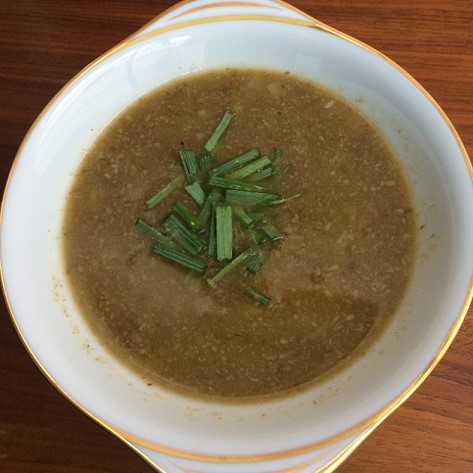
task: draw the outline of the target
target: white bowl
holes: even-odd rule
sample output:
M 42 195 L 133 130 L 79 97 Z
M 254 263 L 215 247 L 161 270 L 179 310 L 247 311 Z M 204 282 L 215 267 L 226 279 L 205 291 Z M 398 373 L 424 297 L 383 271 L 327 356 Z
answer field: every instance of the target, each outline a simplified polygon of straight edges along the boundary
M 292 468 L 299 472 L 331 471 L 362 439 L 414 391 L 441 358 L 459 328 L 472 297 L 473 253 L 473 174 L 466 151 L 447 117 L 421 86 L 397 65 L 367 46 L 320 23 L 285 4 L 271 0 L 246 3 L 200 0 L 179 4 L 87 67 L 54 98 L 31 128 L 16 157 L 3 202 L 0 255 L 4 289 L 12 318 L 29 352 L 47 377 L 69 400 L 148 459 L 169 473 L 186 471 L 258 473 Z M 155 386 L 151 387 L 112 356 L 89 329 L 70 294 L 61 257 L 60 239 L 65 199 L 76 170 L 86 150 L 112 119 L 129 104 L 155 87 L 185 74 L 225 66 L 256 66 L 290 71 L 324 84 L 355 105 L 380 128 L 401 159 L 413 190 L 418 220 L 422 225 L 412 283 L 390 326 L 364 357 L 333 378 L 297 395 L 257 404 L 226 404 L 186 398 Z

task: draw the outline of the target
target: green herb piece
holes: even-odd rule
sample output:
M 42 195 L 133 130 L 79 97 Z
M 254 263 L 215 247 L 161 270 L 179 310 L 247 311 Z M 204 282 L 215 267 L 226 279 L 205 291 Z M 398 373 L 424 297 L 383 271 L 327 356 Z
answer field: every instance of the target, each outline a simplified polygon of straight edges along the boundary
M 202 228 L 201 224 L 197 217 L 193 215 L 183 203 L 179 201 L 176 201 L 173 208 L 177 214 L 187 226 L 189 229 L 195 233 L 198 233 Z
M 225 198 L 227 202 L 237 204 L 244 206 L 249 206 L 259 204 L 265 204 L 280 199 L 280 196 L 278 195 L 265 192 L 257 192 L 240 190 L 236 190 L 228 189 L 225 193 Z
M 205 273 L 206 269 L 206 265 L 199 260 L 177 250 L 166 245 L 160 243 L 156 243 L 153 247 L 153 251 L 158 254 L 170 260 L 200 273 Z
M 233 240 L 232 210 L 231 206 L 218 205 L 215 209 L 216 223 L 217 258 L 220 261 L 232 258 Z
M 280 197 L 276 199 L 272 200 L 270 200 L 265 204 L 269 206 L 270 206 L 283 204 L 298 198 L 302 197 L 303 194 L 302 193 L 298 193 L 286 198 L 282 198 Z
M 263 212 L 248 212 L 248 216 L 252 219 L 254 223 L 262 223 L 266 222 L 266 214 Z
M 262 252 L 257 252 L 253 258 L 247 263 L 246 268 L 251 273 L 255 274 L 259 272 L 262 266 L 264 261 L 264 257 Z
M 234 213 L 240 221 L 245 228 L 250 228 L 254 226 L 254 222 L 252 218 L 247 214 L 243 208 L 237 205 L 233 205 L 232 207 Z
M 208 182 L 210 186 L 224 189 L 228 189 L 244 191 L 257 192 L 264 192 L 267 190 L 263 187 L 258 185 L 230 179 L 224 178 L 217 176 L 211 176 Z
M 220 281 L 226 276 L 232 272 L 239 267 L 239 265 L 243 263 L 246 259 L 254 254 L 254 250 L 248 247 L 247 249 L 225 266 L 215 275 L 211 278 L 206 279 L 208 283 L 211 287 L 215 288 Z
M 198 166 L 200 171 L 201 171 L 211 164 L 211 163 L 213 160 L 212 156 L 208 153 L 205 154 L 198 157 Z
M 149 224 L 144 220 L 140 218 L 138 218 L 135 223 L 135 226 L 141 230 L 150 237 L 160 243 L 165 244 L 172 244 L 171 240 L 154 227 Z
M 197 162 L 194 151 L 190 150 L 179 150 L 179 154 L 184 171 L 188 182 L 192 182 L 197 174 L 198 174 L 199 170 Z
M 196 255 L 202 253 L 206 246 L 205 242 L 188 228 L 186 224 L 181 221 L 176 215 L 170 214 L 164 219 L 163 224 L 170 234 L 172 239 L 180 246 L 191 254 Z
M 279 231 L 274 225 L 269 222 L 266 222 L 265 224 L 261 226 L 261 228 L 272 241 L 276 241 L 282 239 L 285 235 Z
M 209 171 L 209 176 L 215 176 L 227 173 L 232 171 L 256 159 L 260 156 L 259 149 L 254 148 L 241 155 L 236 157 Z
M 263 180 L 273 176 L 277 174 L 277 173 L 276 169 L 272 166 L 271 166 L 260 170 L 253 174 L 248 177 L 248 181 L 253 183 L 262 181 Z
M 268 308 L 272 306 L 272 299 L 268 296 L 260 292 L 254 288 L 250 286 L 245 286 L 245 292 L 250 296 L 257 302 L 262 305 Z
M 209 218 L 212 213 L 215 203 L 219 201 L 221 197 L 221 192 L 217 189 L 213 189 L 211 193 L 207 197 L 202 208 L 198 218 L 202 226 L 204 227 L 207 225 Z
M 202 206 L 206 200 L 206 196 L 199 182 L 198 181 L 194 181 L 193 183 L 187 186 L 185 186 L 185 189 L 198 205 Z
M 157 205 L 182 185 L 184 181 L 183 176 L 178 176 L 170 182 L 163 188 L 144 203 L 149 210 Z
M 219 123 L 207 142 L 204 147 L 208 152 L 212 152 L 218 143 L 218 142 L 230 124 L 235 115 L 234 111 L 227 110 L 224 114 Z
M 253 243 L 258 246 L 265 249 L 270 249 L 272 246 L 272 242 L 267 235 L 253 228 L 248 228 L 250 229 L 245 229 Z
M 210 219 L 209 235 L 208 244 L 208 255 L 211 257 L 215 258 L 217 254 L 217 250 L 216 229 L 216 215 L 215 208 L 212 208 Z
M 245 178 L 253 174 L 258 172 L 267 166 L 272 164 L 272 161 L 266 156 L 264 156 L 236 170 L 225 176 L 225 177 L 229 179 L 240 180 Z

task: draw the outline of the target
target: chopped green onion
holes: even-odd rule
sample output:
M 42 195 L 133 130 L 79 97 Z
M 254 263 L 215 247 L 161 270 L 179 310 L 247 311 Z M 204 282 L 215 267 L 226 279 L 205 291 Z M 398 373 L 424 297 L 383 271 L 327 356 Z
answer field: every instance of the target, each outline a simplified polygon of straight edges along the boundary
M 217 176 L 212 176 L 207 183 L 211 186 L 226 189 L 230 189 L 243 191 L 258 192 L 263 192 L 266 190 L 264 187 L 253 184 L 235 180 L 228 179 Z
M 253 258 L 247 263 L 246 268 L 249 271 L 254 274 L 258 273 L 262 266 L 264 261 L 263 253 L 261 252 L 257 252 Z
M 245 286 L 245 290 L 249 296 L 250 296 L 256 301 L 260 304 L 268 308 L 272 306 L 272 299 L 264 294 L 258 291 L 254 288 L 250 286 Z
M 154 227 L 149 224 L 141 218 L 138 218 L 135 223 L 135 226 L 141 230 L 153 239 L 164 244 L 170 244 L 171 240 Z
M 168 246 L 157 243 L 153 246 L 153 251 L 158 254 L 168 259 L 193 270 L 202 273 L 206 272 L 206 265 L 199 260 Z
M 226 178 L 231 179 L 238 180 L 243 179 L 253 174 L 258 172 L 273 162 L 266 156 L 264 156 L 250 163 L 243 167 L 236 170 L 225 176 Z
M 239 190 L 234 190 L 230 189 L 225 192 L 225 199 L 230 203 L 240 204 L 240 205 L 244 206 L 260 204 L 266 204 L 266 203 L 280 199 L 279 195 L 269 193 L 261 192 L 255 192 Z
M 199 182 L 198 181 L 194 181 L 193 183 L 185 187 L 186 190 L 198 205 L 202 206 L 206 200 L 206 196 Z
M 208 152 L 212 152 L 218 143 L 218 142 L 223 135 L 235 115 L 234 111 L 227 110 L 224 114 L 221 120 L 207 142 L 204 147 Z
M 209 171 L 209 176 L 214 176 L 219 175 L 230 172 L 256 159 L 260 156 L 259 149 L 253 148 L 241 155 L 236 157 Z
M 177 214 L 187 226 L 189 229 L 195 233 L 198 233 L 202 228 L 201 224 L 197 217 L 192 214 L 182 202 L 176 201 L 173 208 Z
M 282 239 L 285 235 L 279 231 L 274 225 L 269 222 L 266 222 L 261 228 L 268 236 L 272 241 L 276 241 Z
M 208 283 L 212 288 L 216 287 L 218 282 L 219 282 L 226 276 L 233 271 L 242 263 L 249 257 L 254 254 L 254 250 L 250 248 L 247 249 L 221 269 L 218 273 L 211 278 L 206 279 Z
M 281 198 L 281 197 L 267 202 L 266 205 L 279 205 L 293 200 L 298 198 L 302 197 L 303 194 L 302 193 L 298 193 L 286 198 Z
M 182 185 L 184 181 L 182 176 L 178 176 L 170 182 L 163 188 L 145 202 L 146 207 L 150 209 L 157 205 Z
M 248 177 L 248 181 L 251 182 L 256 183 L 254 182 L 259 182 L 272 176 L 277 174 L 277 172 L 275 168 L 271 166 L 260 170 L 253 174 Z
M 199 171 L 197 162 L 194 151 L 190 150 L 179 150 L 179 154 L 184 171 L 186 177 L 189 182 L 192 182 Z
M 253 228 L 247 228 L 249 229 L 245 229 L 245 230 L 249 235 L 252 242 L 259 246 L 266 243 L 271 243 L 271 242 L 268 238 L 268 236 L 258 231 Z
M 232 210 L 231 206 L 226 206 L 220 205 L 215 208 L 216 224 L 217 257 L 219 261 L 232 258 L 233 240 Z
M 205 242 L 188 228 L 176 215 L 170 214 L 164 219 L 163 223 L 174 241 L 185 250 L 194 255 L 202 253 L 206 246 Z
M 256 223 L 262 223 L 266 222 L 266 214 L 263 212 L 248 212 L 248 216 Z
M 212 210 L 210 218 L 209 236 L 208 245 L 208 255 L 211 257 L 216 257 L 217 251 L 216 228 L 216 217 L 215 208 L 212 207 Z
M 207 197 L 202 208 L 198 218 L 200 222 L 203 227 L 207 225 L 208 220 L 213 211 L 214 205 L 221 197 L 220 191 L 217 189 L 213 189 L 211 193 Z
M 245 228 L 250 228 L 254 226 L 254 222 L 252 218 L 247 214 L 243 208 L 237 205 L 233 205 L 233 211 L 242 224 Z

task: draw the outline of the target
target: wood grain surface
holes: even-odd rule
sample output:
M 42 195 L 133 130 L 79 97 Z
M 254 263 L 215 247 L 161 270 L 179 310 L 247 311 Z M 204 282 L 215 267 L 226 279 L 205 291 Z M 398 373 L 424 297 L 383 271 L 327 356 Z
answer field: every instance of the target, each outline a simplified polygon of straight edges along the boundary
M 84 66 L 175 2 L 165 0 L 1 0 L 0 10 L 0 187 L 4 187 L 11 164 L 23 137 L 35 118 L 62 86 Z M 450 118 L 461 136 L 469 154 L 473 156 L 473 5 L 472 0 L 356 0 L 294 0 L 293 4 L 323 22 L 363 41 L 384 53 L 410 72 L 436 99 Z M 9 473 L 143 473 L 153 471 L 139 457 L 69 404 L 41 374 L 24 349 L 15 331 L 4 303 L 0 300 L 0 472 Z M 425 383 L 358 448 L 337 471 L 341 473 L 380 472 L 473 473 L 473 314 L 471 308 L 465 321 L 449 351 Z

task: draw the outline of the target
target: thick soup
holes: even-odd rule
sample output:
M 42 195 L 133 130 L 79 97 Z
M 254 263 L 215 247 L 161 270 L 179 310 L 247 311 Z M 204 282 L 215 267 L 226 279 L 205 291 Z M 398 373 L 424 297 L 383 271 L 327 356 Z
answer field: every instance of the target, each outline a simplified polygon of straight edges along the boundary
M 327 90 L 287 73 L 240 69 L 229 69 L 191 75 L 156 90 L 130 106 L 103 132 L 85 156 L 68 197 L 64 227 L 64 256 L 69 280 L 82 313 L 104 344 L 117 356 L 151 381 L 192 394 L 239 398 L 275 394 L 302 387 L 345 366 L 379 334 L 399 304 L 409 281 L 415 245 L 415 218 L 411 199 L 400 164 L 378 131 L 363 116 Z M 140 218 L 157 228 L 179 200 L 196 217 L 203 209 L 184 188 L 189 180 L 149 210 L 144 204 L 152 195 L 184 174 L 178 152 L 192 149 L 199 157 L 226 109 L 236 111 L 233 119 L 211 154 L 216 167 L 256 147 L 271 159 L 275 149 L 282 150 L 275 176 L 243 179 L 284 197 L 298 197 L 273 206 L 257 205 L 246 211 L 255 221 L 263 212 L 279 234 L 265 251 L 263 264 L 254 274 L 241 263 L 215 285 L 206 281 L 230 260 L 219 262 L 202 274 L 155 253 L 149 236 L 134 224 Z M 234 214 L 232 259 L 245 250 L 249 236 L 256 238 Z M 257 288 L 259 298 L 240 288 Z M 210 191 L 206 180 L 200 186 L 205 196 Z M 225 190 L 221 190 L 219 207 L 225 206 Z

